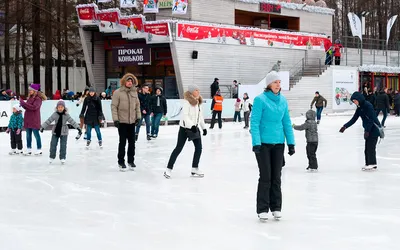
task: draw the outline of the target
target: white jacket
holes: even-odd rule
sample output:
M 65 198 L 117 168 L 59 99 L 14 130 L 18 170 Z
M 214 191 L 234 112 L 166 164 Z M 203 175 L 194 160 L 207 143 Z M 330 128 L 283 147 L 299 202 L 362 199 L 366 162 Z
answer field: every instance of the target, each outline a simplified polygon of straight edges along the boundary
M 204 121 L 203 112 L 203 105 L 201 104 L 195 104 L 197 102 L 189 92 L 185 92 L 185 98 L 183 106 L 181 119 L 179 125 L 182 127 L 190 129 L 193 126 L 197 126 L 201 128 L 201 130 L 207 129 Z M 199 103 L 202 103 L 202 98 L 199 98 Z
M 244 100 L 243 105 L 243 111 L 245 112 L 249 112 L 250 110 L 249 106 L 251 102 L 250 103 L 250 99 L 246 99 L 248 100 Z

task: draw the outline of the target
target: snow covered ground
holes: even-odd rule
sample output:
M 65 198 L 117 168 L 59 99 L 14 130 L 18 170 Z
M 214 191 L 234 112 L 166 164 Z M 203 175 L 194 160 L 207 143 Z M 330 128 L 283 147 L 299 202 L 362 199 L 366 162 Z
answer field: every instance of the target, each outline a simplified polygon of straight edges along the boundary
M 5 250 L 122 250 L 126 249 L 151 250 L 156 249 L 187 250 L 244 250 L 307 250 L 312 249 L 335 250 L 347 250 L 398 249 L 400 242 L 398 231 L 400 224 L 400 118 L 389 117 L 386 131 L 387 137 L 378 147 L 378 172 L 365 172 L 359 171 L 364 164 L 362 130 L 360 122 L 342 134 L 337 131 L 350 117 L 323 117 L 320 127 L 320 146 L 317 154 L 320 168 L 319 173 L 305 173 L 306 163 L 304 132 L 295 132 L 297 144 L 294 157 L 286 156 L 287 164 L 283 171 L 283 220 L 259 223 L 255 211 L 255 198 L 258 174 L 255 158 L 251 150 L 250 133 L 242 129 L 243 124 L 225 123 L 222 131 L 216 129 L 203 139 L 203 153 L 200 166 L 205 173 L 205 179 L 189 178 L 193 148 L 192 143 L 188 143 L 176 164 L 172 179 L 168 180 L 163 177 L 163 171 L 176 142 L 178 126 L 161 127 L 159 139 L 149 142 L 145 140 L 144 127 L 137 146 L 136 171 L 120 173 L 116 165 L 117 143 L 117 131 L 113 128 L 103 129 L 104 149 L 100 150 L 96 144 L 95 132 L 91 150 L 85 150 L 84 141 L 74 141 L 76 131 L 71 130 L 68 148 L 67 164 L 62 167 L 58 160 L 52 165 L 48 164 L 50 131 L 43 133 L 43 157 L 9 156 L 8 134 L 0 133 L 0 249 Z M 295 124 L 303 123 L 303 118 L 295 118 Z

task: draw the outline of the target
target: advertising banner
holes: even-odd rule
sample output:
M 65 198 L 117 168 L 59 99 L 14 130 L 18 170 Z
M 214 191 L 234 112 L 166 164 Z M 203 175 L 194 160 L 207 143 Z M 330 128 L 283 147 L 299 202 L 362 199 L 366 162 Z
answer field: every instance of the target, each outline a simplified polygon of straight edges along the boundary
M 78 16 L 80 26 L 93 26 L 97 25 L 97 16 L 96 18 L 97 5 L 93 4 L 84 4 L 82 5 L 78 5 L 76 8 Z
M 121 10 L 123 8 L 133 8 L 137 7 L 136 2 L 136 0 L 120 0 L 120 6 Z
M 10 101 L 0 101 L 0 127 L 7 127 L 9 123 L 10 118 L 12 114 L 12 102 Z
M 120 23 L 119 27 L 121 34 L 123 38 L 132 39 L 145 38 L 146 36 L 145 32 L 144 31 L 144 23 L 145 19 L 144 16 L 140 15 L 134 15 L 130 16 L 124 16 L 120 17 Z
M 173 1 L 175 0 L 159 0 L 158 3 L 158 8 L 161 9 L 172 9 L 173 5 Z
M 188 4 L 188 0 L 173 0 L 172 14 L 174 14 L 183 15 L 187 13 Z
M 168 43 L 172 42 L 170 29 L 169 25 L 170 24 L 166 22 L 164 23 L 154 23 L 146 24 L 144 25 L 144 29 L 147 34 L 146 38 L 146 42 L 151 44 L 152 43 Z
M 122 46 L 113 48 L 113 66 L 117 67 L 121 66 L 140 65 L 150 65 L 151 61 L 151 57 L 150 48 L 146 46 L 144 46 L 140 44 L 128 44 Z
M 101 10 L 97 11 L 97 17 L 99 24 L 99 28 L 100 32 L 111 33 L 120 31 L 119 24 L 119 10 L 117 9 L 108 9 L 104 10 Z
M 143 5 L 143 12 L 146 13 L 157 13 L 159 12 L 158 7 L 158 1 L 156 0 L 144 0 Z
M 192 41 L 208 43 L 231 44 L 255 46 L 281 48 L 305 49 L 324 50 L 324 42 L 328 37 L 315 35 L 314 36 L 303 34 L 290 33 L 282 32 L 264 31 L 257 29 L 246 29 L 244 28 L 211 26 L 185 23 L 177 23 L 177 36 L 176 40 L 181 41 Z
M 353 36 L 356 36 L 360 38 L 361 41 L 362 39 L 362 26 L 360 18 L 354 13 L 350 12 L 349 14 L 348 12 L 348 17 L 350 25 L 350 26 L 352 33 Z
M 357 69 L 333 69 L 333 80 L 332 84 L 333 88 L 332 92 L 333 96 L 333 110 L 345 110 L 354 109 L 355 106 L 350 99 L 352 94 L 358 90 L 358 73 Z
M 390 36 L 391 31 L 393 26 L 397 19 L 398 15 L 394 15 L 396 16 L 391 17 L 388 22 L 387 25 L 387 40 L 386 44 L 388 44 Z

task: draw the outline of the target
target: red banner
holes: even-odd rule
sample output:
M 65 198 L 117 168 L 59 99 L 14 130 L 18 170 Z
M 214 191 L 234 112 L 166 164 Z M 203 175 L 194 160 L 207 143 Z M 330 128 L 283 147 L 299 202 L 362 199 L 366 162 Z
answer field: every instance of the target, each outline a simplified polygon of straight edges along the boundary
M 97 16 L 99 23 L 99 30 L 102 32 L 110 33 L 115 32 L 119 32 L 119 10 L 117 9 L 109 9 L 105 10 L 101 10 L 97 11 Z
M 144 22 L 145 18 L 141 15 L 136 15 L 138 16 L 122 16 L 120 19 L 120 31 L 121 33 L 123 38 L 133 39 L 138 38 L 144 38 L 146 37 L 144 29 Z
M 328 38 L 323 36 L 315 36 L 299 33 L 265 31 L 254 29 L 221 27 L 184 23 L 177 23 L 177 40 L 186 41 L 192 41 L 209 43 L 232 44 L 236 44 L 253 46 L 270 47 L 284 48 L 305 49 L 324 50 L 324 41 Z
M 76 8 L 79 20 L 79 24 L 82 26 L 90 26 L 97 25 L 97 16 L 96 18 L 97 5 L 93 4 L 87 4 L 83 5 L 78 5 Z
M 147 34 L 147 35 L 146 39 L 147 43 L 163 43 L 163 42 L 167 43 L 172 42 L 172 40 L 170 34 L 170 29 L 169 24 L 170 23 L 167 22 L 163 23 L 154 23 L 146 24 L 144 25 L 144 29 Z

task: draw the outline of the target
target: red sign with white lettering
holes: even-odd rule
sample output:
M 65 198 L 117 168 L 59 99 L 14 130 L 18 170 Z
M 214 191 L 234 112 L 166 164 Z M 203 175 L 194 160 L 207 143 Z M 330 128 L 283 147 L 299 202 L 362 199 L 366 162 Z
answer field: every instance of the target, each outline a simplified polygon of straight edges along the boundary
M 84 5 L 80 5 L 76 7 L 77 12 L 79 19 L 79 24 L 82 26 L 90 26 L 97 25 L 97 19 L 96 15 L 97 7 L 95 4 L 86 4 Z
M 260 10 L 261 12 L 276 13 L 280 14 L 281 12 L 281 5 L 277 4 L 265 3 L 260 3 Z

